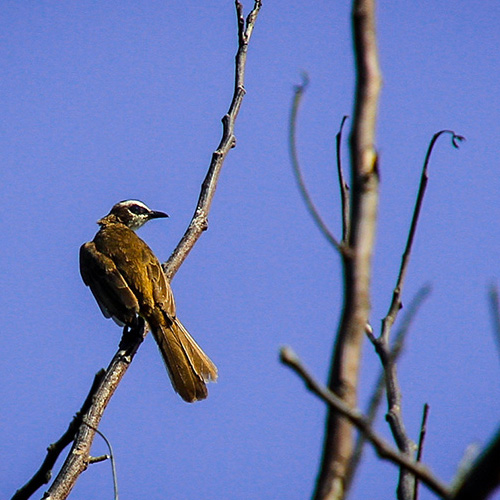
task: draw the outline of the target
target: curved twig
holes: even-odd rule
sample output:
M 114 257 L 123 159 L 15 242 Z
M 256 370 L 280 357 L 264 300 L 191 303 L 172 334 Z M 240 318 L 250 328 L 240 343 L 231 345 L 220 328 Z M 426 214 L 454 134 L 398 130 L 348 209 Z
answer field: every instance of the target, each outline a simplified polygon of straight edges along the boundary
M 309 81 L 307 74 L 304 73 L 302 84 L 295 86 L 294 94 L 289 123 L 289 149 L 293 170 L 299 190 L 308 211 L 325 239 L 338 250 L 340 250 L 340 244 L 324 222 L 307 189 L 298 158 L 296 139 L 296 129 L 298 112 L 302 99 L 304 93 L 308 85 Z
M 433 135 L 428 148 L 425 158 L 421 175 L 420 183 L 413 214 L 409 232 L 405 249 L 403 253 L 399 272 L 391 303 L 387 314 L 382 323 L 382 332 L 381 337 L 387 339 L 390 333 L 390 330 L 402 305 L 401 300 L 401 295 L 408 266 L 413 243 L 419 218 L 428 181 L 428 165 L 436 142 L 441 135 L 446 134 L 451 134 L 453 147 L 458 149 L 461 142 L 465 141 L 465 138 L 450 130 L 441 130 Z
M 111 443 L 105 435 L 98 428 L 92 428 L 105 442 L 108 448 L 109 454 L 102 457 L 98 457 L 99 460 L 95 459 L 91 460 L 90 463 L 95 463 L 99 461 L 107 460 L 109 458 L 111 462 L 112 475 L 113 481 L 114 496 L 114 500 L 118 500 L 119 497 L 118 492 L 118 486 L 115 457 Z M 91 427 L 86 421 L 82 422 L 90 427 Z

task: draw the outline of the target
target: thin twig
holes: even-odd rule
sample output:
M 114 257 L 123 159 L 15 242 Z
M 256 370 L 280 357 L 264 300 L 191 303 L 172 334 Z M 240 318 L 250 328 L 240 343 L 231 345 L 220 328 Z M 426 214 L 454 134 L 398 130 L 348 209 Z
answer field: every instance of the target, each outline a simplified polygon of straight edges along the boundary
M 423 447 L 427 430 L 427 422 L 429 411 L 429 406 L 426 402 L 424 405 L 421 425 L 418 446 L 417 455 L 416 460 L 420 462 L 423 454 Z
M 412 459 L 416 450 L 416 445 L 408 435 L 404 423 L 402 415 L 402 398 L 401 391 L 397 374 L 397 365 L 390 355 L 389 349 L 385 342 L 386 341 L 378 342 L 379 339 L 371 338 L 372 341 L 380 358 L 384 371 L 388 410 L 386 414 L 386 418 L 394 438 L 399 450 L 409 458 Z M 399 500 L 411 500 L 413 495 L 415 478 L 407 469 L 401 467 L 397 492 Z
M 494 284 L 490 285 L 489 293 L 490 309 L 491 313 L 493 326 L 493 330 L 498 350 L 500 356 L 500 305 L 498 287 Z
M 420 183 L 413 214 L 405 249 L 403 253 L 396 285 L 394 289 L 391 303 L 387 314 L 382 323 L 382 332 L 381 337 L 386 338 L 389 336 L 391 328 L 402 305 L 401 300 L 402 291 L 406 274 L 408 268 L 410 256 L 418 222 L 428 181 L 428 167 L 431 155 L 435 144 L 439 137 L 444 134 L 451 134 L 453 147 L 458 149 L 460 143 L 466 139 L 450 130 L 442 130 L 434 134 L 430 142 L 425 158 L 421 175 Z
M 341 198 L 342 222 L 342 242 L 345 246 L 349 240 L 350 212 L 349 191 L 349 187 L 344 175 L 342 165 L 342 157 L 341 153 L 342 137 L 343 128 L 348 116 L 343 116 L 339 130 L 336 136 L 336 159 L 338 178 L 340 190 Z
M 356 71 L 356 92 L 350 141 L 351 173 L 351 192 L 349 238 L 347 247 L 343 247 L 342 255 L 344 286 L 344 302 L 331 363 L 328 388 L 343 399 L 351 407 L 356 406 L 361 358 L 361 352 L 371 308 L 370 287 L 378 202 L 378 190 L 379 182 L 377 156 L 375 148 L 375 132 L 381 81 L 375 26 L 375 0 L 353 0 L 352 22 Z M 339 500 L 345 497 L 345 480 L 354 446 L 353 426 L 339 413 L 329 406 L 320 468 L 313 498 L 317 500 Z
M 444 498 L 449 498 L 450 494 L 449 488 L 431 473 L 427 467 L 409 458 L 395 449 L 372 429 L 367 420 L 357 408 L 352 408 L 332 392 L 325 387 L 319 384 L 309 373 L 293 350 L 288 347 L 283 347 L 280 352 L 280 358 L 281 362 L 292 369 L 304 382 L 307 388 L 327 404 L 338 412 L 359 430 L 373 446 L 378 455 L 383 459 L 388 460 L 397 465 L 403 466 L 412 471 L 428 488 Z
M 49 445 L 47 449 L 47 454 L 45 459 L 38 470 L 28 482 L 24 486 L 17 490 L 11 500 L 25 500 L 29 498 L 42 486 L 50 481 L 54 465 L 62 451 L 74 440 L 76 433 L 81 424 L 83 415 L 85 415 L 92 403 L 97 390 L 105 374 L 105 370 L 100 370 L 95 376 L 90 390 L 81 408 L 76 414 L 63 435 L 55 442 Z
M 193 217 L 184 235 L 168 260 L 163 266 L 167 279 L 171 280 L 201 235 L 208 227 L 208 215 L 215 192 L 219 176 L 224 162 L 229 152 L 236 144 L 234 129 L 236 120 L 245 94 L 244 80 L 248 46 L 262 2 L 258 0 L 254 1 L 254 6 L 245 21 L 242 4 L 237 0 L 235 4 L 238 23 L 238 37 L 239 43 L 235 61 L 236 68 L 235 75 L 234 94 L 227 114 L 222 118 L 223 130 L 222 137 L 218 147 L 214 152 L 207 174 L 202 184 L 200 195 Z
M 423 449 L 427 428 L 427 422 L 429 410 L 429 406 L 426 402 L 424 405 L 421 425 L 418 445 L 416 461 L 421 462 L 422 461 Z M 417 479 L 415 482 L 413 500 L 418 500 L 418 490 L 419 482 Z
M 289 123 L 289 149 L 293 170 L 299 190 L 308 211 L 325 239 L 338 250 L 340 250 L 340 245 L 323 220 L 310 195 L 305 183 L 298 157 L 296 138 L 296 130 L 298 113 L 302 99 L 309 82 L 308 76 L 304 73 L 302 84 L 295 86 L 294 94 Z
M 110 459 L 110 455 L 106 454 L 104 455 L 100 455 L 95 457 L 91 456 L 90 456 L 88 461 L 89 465 L 92 464 L 100 463 L 106 461 Z
M 415 318 L 423 303 L 431 292 L 431 288 L 428 284 L 419 289 L 417 293 L 410 302 L 401 321 L 401 325 L 396 331 L 391 349 L 391 357 L 396 363 L 403 351 L 406 339 Z M 383 368 L 382 368 L 372 391 L 372 395 L 367 406 L 366 415 L 367 421 L 371 427 L 374 423 L 381 404 L 385 389 L 385 377 Z M 364 447 L 366 440 L 363 434 L 359 433 L 357 439 L 353 455 L 346 478 L 346 491 L 349 491 L 352 484 L 362 456 Z

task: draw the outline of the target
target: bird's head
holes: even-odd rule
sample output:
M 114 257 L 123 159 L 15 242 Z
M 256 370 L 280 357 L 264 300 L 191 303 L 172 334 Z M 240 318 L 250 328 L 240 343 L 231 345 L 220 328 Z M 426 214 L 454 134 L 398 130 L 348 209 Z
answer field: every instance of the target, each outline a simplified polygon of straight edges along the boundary
M 120 223 L 135 231 L 148 221 L 157 218 L 164 218 L 169 216 L 166 213 L 152 210 L 142 202 L 137 200 L 125 200 L 114 205 L 108 215 L 107 215 L 98 221 L 98 225 L 105 225 L 109 223 Z

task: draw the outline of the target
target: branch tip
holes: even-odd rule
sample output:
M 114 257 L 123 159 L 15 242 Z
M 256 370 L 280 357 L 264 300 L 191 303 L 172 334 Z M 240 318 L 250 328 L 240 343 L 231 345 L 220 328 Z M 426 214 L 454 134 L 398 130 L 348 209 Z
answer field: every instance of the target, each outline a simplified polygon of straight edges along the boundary
M 288 139 L 290 156 L 293 172 L 302 198 L 310 215 L 324 237 L 336 250 L 340 252 L 340 244 L 327 226 L 314 203 L 305 183 L 298 156 L 296 138 L 296 129 L 298 112 L 305 89 L 309 81 L 307 74 L 303 73 L 302 76 L 303 80 L 301 85 L 295 85 L 290 115 L 289 126 L 289 135 Z
M 344 115 L 342 118 L 338 133 L 336 134 L 338 135 L 342 135 L 343 130 L 345 123 L 349 117 L 349 115 Z
M 290 365 L 292 364 L 296 364 L 299 360 L 298 356 L 296 354 L 291 347 L 287 346 L 283 346 L 280 350 L 280 361 L 284 364 Z

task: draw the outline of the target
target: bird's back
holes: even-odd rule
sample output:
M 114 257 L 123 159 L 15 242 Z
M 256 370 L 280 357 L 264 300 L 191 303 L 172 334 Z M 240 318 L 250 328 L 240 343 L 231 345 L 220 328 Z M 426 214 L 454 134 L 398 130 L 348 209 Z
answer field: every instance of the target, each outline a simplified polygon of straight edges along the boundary
M 147 318 L 155 307 L 163 307 L 168 315 L 175 317 L 175 305 L 171 291 L 164 274 L 159 261 L 150 248 L 136 233 L 124 225 L 119 223 L 104 226 L 100 229 L 93 240 L 97 251 L 105 255 L 111 259 L 136 297 L 141 305 L 141 313 Z

